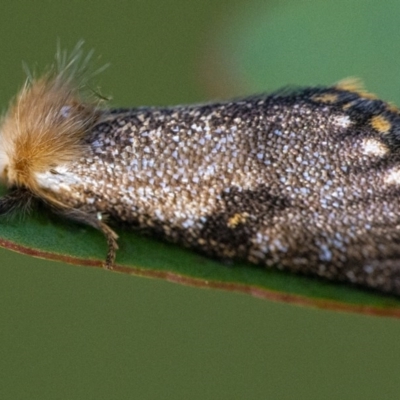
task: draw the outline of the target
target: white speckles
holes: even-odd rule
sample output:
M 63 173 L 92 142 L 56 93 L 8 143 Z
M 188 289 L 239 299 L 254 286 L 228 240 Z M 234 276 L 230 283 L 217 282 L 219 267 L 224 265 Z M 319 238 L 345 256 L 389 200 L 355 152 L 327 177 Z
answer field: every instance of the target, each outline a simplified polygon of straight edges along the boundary
M 351 122 L 351 120 L 349 116 L 345 115 L 346 116 L 338 116 L 333 119 L 333 123 L 340 127 L 344 128 L 348 128 L 350 126 Z
M 256 232 L 255 237 L 253 237 L 253 243 L 260 244 L 268 242 L 269 238 L 265 235 L 264 236 L 260 231 Z M 266 239 L 268 240 L 265 240 Z
M 365 265 L 364 265 L 363 269 L 366 274 L 372 274 L 374 271 L 376 269 L 372 266 L 368 264 L 367 264 Z
M 325 244 L 320 244 L 319 247 L 319 259 L 322 261 L 331 261 L 332 259 L 332 253 L 328 246 Z
M 165 217 L 163 213 L 160 209 L 155 209 L 154 212 L 155 215 L 158 220 L 163 221 L 165 220 Z
M 353 283 L 357 281 L 356 275 L 355 275 L 354 271 L 350 270 L 349 271 L 345 271 L 347 272 L 345 273 L 350 282 L 354 282 Z
M 40 187 L 53 190 L 53 191 L 60 192 L 61 186 L 65 189 L 66 188 L 69 190 L 70 185 L 75 185 L 81 183 L 81 179 L 78 174 L 71 173 L 64 167 L 59 167 L 56 174 L 49 172 L 36 173 L 36 179 Z
M 384 182 L 387 184 L 392 185 L 399 185 L 400 183 L 400 168 L 394 168 L 390 170 L 389 170 L 384 178 Z
M 380 141 L 375 139 L 364 139 L 362 143 L 362 150 L 364 155 L 382 157 L 387 154 L 389 150 L 388 149 L 386 145 Z
M 270 250 L 277 250 L 284 253 L 287 252 L 288 248 L 287 245 L 283 244 L 281 239 L 277 238 L 275 239 L 273 239 L 270 244 Z
M 194 221 L 193 220 L 187 219 L 188 220 L 184 220 L 182 223 L 182 226 L 186 229 L 187 229 L 193 226 L 194 225 Z
M 92 146 L 95 148 L 101 147 L 102 145 L 102 143 L 98 140 L 96 140 L 92 142 Z
M 203 128 L 200 125 L 192 124 L 191 127 L 193 130 L 199 133 L 202 132 Z M 204 129 L 207 131 L 210 129 Z
M 172 136 L 172 140 L 175 142 L 179 142 L 180 140 L 179 135 L 174 135 L 176 136 Z
M 302 188 L 299 188 L 300 193 L 304 196 L 307 196 L 310 192 L 311 190 L 309 188 L 305 187 L 300 187 Z

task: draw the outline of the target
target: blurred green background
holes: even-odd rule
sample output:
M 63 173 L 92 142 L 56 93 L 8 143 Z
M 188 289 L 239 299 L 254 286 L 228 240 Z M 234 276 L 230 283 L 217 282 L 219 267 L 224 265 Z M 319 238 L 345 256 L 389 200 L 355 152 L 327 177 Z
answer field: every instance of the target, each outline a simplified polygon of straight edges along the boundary
M 309 309 L 265 301 L 235 293 L 189 288 L 161 281 L 127 276 L 96 269 L 71 266 L 31 258 L 2 250 L 0 254 L 0 399 L 322 399 L 398 399 L 400 391 L 400 321 Z M 52 62 L 57 40 L 70 49 L 81 38 L 112 66 L 100 76 L 102 93 L 113 95 L 113 105 L 125 106 L 188 103 L 269 90 L 289 84 L 327 84 L 348 76 L 358 76 L 367 83 L 368 88 L 388 100 L 400 102 L 400 1 L 288 0 L 220 0 L 42 1 L 15 0 L 2 2 L 0 17 L 0 100 L 3 110 L 24 80 L 21 61 L 42 67 Z

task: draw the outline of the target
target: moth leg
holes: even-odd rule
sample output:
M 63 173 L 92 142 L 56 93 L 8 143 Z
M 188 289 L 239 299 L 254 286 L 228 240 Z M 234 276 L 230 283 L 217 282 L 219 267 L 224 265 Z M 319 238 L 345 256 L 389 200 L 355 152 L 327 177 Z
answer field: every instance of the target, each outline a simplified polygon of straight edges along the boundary
M 106 269 L 111 269 L 113 268 L 115 263 L 116 253 L 119 247 L 117 243 L 118 236 L 108 225 L 103 222 L 99 221 L 99 228 L 105 236 L 107 241 L 108 249 L 107 254 L 106 261 L 103 267 Z
M 108 249 L 106 259 L 103 265 L 104 269 L 113 269 L 115 262 L 116 257 L 116 253 L 119 248 L 117 242 L 118 236 L 102 219 L 101 213 L 94 214 L 75 209 L 62 209 L 56 208 L 56 212 L 65 216 L 65 217 L 73 220 L 93 227 L 101 231 L 105 237 L 107 241 Z

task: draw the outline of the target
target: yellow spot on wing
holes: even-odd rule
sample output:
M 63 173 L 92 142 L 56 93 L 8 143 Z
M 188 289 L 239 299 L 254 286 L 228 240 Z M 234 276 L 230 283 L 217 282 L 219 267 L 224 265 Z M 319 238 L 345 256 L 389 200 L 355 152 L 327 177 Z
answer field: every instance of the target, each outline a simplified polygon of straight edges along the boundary
M 377 116 L 374 116 L 370 119 L 370 123 L 373 128 L 380 133 L 384 134 L 388 132 L 391 128 L 391 123 L 385 117 L 380 115 L 375 115 Z
M 319 102 L 331 104 L 337 102 L 338 100 L 338 96 L 337 94 L 329 93 L 324 93 L 326 94 L 317 95 L 313 96 L 312 99 Z
M 336 86 L 335 87 L 340 90 L 343 90 L 355 93 L 366 99 L 377 99 L 376 95 L 367 91 L 364 87 L 364 85 L 362 81 L 358 78 L 353 77 L 349 77 L 338 82 Z
M 230 218 L 229 219 L 227 224 L 229 228 L 236 228 L 241 222 L 242 224 L 246 222 L 248 215 L 247 213 L 236 213 Z
M 344 110 L 347 110 L 352 107 L 353 103 L 354 102 L 349 102 L 351 103 L 347 103 L 342 106 L 343 111 Z

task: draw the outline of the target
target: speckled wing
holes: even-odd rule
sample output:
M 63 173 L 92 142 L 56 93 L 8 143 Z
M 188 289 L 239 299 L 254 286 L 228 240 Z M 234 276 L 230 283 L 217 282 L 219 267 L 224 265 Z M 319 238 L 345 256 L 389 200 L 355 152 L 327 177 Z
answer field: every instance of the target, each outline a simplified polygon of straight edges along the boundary
M 366 94 L 338 87 L 306 89 L 221 103 L 165 108 L 141 108 L 126 110 L 105 111 L 100 120 L 86 136 L 87 155 L 75 163 L 58 167 L 52 172 L 38 177 L 42 185 L 55 194 L 63 203 L 86 212 L 108 213 L 113 219 L 142 229 L 152 234 L 222 259 L 245 259 L 254 263 L 356 284 L 400 295 L 400 167 L 399 136 L 400 120 L 398 110 L 386 103 Z

